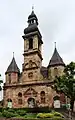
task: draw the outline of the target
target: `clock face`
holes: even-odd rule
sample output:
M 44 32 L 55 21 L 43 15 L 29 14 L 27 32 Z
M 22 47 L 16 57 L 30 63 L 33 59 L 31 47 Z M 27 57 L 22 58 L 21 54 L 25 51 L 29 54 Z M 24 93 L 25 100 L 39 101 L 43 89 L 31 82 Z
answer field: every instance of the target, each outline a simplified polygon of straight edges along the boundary
M 33 72 L 29 72 L 28 74 L 28 78 L 31 78 L 29 79 L 33 78 Z

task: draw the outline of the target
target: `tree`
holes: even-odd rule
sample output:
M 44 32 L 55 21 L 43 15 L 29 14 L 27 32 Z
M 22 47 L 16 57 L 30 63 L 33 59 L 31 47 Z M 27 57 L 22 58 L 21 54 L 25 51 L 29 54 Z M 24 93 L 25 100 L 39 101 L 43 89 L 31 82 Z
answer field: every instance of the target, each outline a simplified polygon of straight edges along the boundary
M 2 86 L 3 80 L 0 79 L 0 92 L 2 90 Z M 1 78 L 1 73 L 0 76 Z
M 65 94 L 66 96 L 70 98 L 70 103 L 71 107 L 70 107 L 73 111 L 73 107 L 75 98 L 75 63 L 73 62 L 72 62 L 66 66 L 65 67 L 64 71 L 64 75 L 57 77 L 56 78 L 54 81 L 55 85 L 54 83 L 54 88 L 57 92 L 61 92 Z

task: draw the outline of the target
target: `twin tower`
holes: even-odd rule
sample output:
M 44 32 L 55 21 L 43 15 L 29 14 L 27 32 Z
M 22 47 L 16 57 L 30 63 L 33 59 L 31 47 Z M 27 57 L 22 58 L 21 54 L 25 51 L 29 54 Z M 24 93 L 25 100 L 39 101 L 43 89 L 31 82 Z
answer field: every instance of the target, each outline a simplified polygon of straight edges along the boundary
M 43 61 L 42 54 L 42 46 L 43 42 L 42 40 L 42 36 L 38 28 L 38 19 L 33 10 L 32 10 L 31 14 L 28 17 L 28 27 L 24 29 L 24 35 L 22 36 L 24 40 L 24 52 L 23 54 L 24 58 L 24 62 L 22 65 L 22 72 L 20 72 L 20 70 L 17 65 L 15 60 L 14 55 L 11 62 L 7 69 L 6 74 L 5 72 L 6 77 L 6 81 L 4 85 L 4 92 L 3 96 L 4 102 L 4 107 L 22 108 L 25 107 L 32 107 L 39 106 L 37 107 L 44 106 L 48 106 L 52 107 L 53 103 L 53 99 L 57 94 L 52 88 L 51 86 L 53 85 L 53 81 L 57 75 L 58 76 L 59 76 L 63 74 L 63 72 L 65 65 L 62 59 L 57 51 L 56 47 L 55 47 L 53 55 L 51 58 L 47 67 L 42 66 L 42 59 Z

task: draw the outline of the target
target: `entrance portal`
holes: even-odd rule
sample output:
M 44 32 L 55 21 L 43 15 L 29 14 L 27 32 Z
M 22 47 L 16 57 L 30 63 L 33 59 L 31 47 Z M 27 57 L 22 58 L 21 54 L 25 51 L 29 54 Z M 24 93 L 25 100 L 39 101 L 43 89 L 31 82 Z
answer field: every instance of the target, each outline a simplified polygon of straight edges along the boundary
M 35 99 L 33 98 L 29 98 L 28 101 L 28 107 L 32 108 L 35 107 Z

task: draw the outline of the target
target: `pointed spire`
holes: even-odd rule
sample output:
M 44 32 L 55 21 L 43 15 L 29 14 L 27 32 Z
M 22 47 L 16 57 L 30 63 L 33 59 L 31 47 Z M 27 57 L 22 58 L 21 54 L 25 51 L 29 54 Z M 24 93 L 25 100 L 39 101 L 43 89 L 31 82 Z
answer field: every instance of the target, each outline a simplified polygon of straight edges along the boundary
M 14 56 L 14 51 L 13 53 L 13 57 L 11 62 L 7 69 L 7 70 L 5 74 L 13 72 L 20 73 L 20 71 L 16 63 Z
M 28 24 L 30 25 L 34 24 L 38 25 L 38 19 L 35 13 L 34 12 L 34 6 L 32 6 L 32 11 L 30 15 L 28 17 Z
M 57 50 L 56 45 L 56 41 L 55 43 L 55 47 L 54 52 L 50 61 L 48 67 L 50 66 L 54 66 L 59 65 L 65 66 L 65 65 L 62 58 L 60 56 Z

